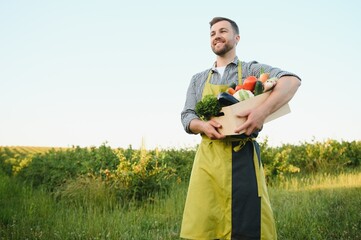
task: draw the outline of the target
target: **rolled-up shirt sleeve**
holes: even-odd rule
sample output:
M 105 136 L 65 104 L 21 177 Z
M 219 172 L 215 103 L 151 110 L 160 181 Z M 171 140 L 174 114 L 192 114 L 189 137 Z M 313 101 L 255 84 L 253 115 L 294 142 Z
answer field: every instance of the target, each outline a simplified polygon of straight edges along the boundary
M 287 71 L 282 70 L 282 69 L 265 64 L 258 63 L 257 61 L 253 61 L 246 63 L 245 72 L 243 72 L 243 76 L 260 76 L 261 70 L 263 70 L 263 72 L 270 73 L 270 77 L 273 77 L 280 78 L 284 76 L 293 76 L 301 80 L 301 78 L 295 74 Z
M 195 111 L 195 107 L 197 102 L 197 90 L 196 83 L 197 78 L 195 74 L 192 78 L 187 91 L 186 99 L 184 107 L 182 112 L 181 113 L 181 121 L 183 125 L 184 129 L 187 133 L 192 133 L 190 129 L 189 128 L 190 123 L 193 119 L 197 119 L 199 118 L 196 113 Z

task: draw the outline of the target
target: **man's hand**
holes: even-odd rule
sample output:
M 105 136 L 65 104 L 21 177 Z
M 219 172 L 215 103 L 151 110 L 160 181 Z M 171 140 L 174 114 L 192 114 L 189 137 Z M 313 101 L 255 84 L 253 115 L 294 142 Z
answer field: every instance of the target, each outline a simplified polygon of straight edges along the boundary
M 248 111 L 244 111 L 237 114 L 238 117 L 246 117 L 247 119 L 242 125 L 235 129 L 235 133 L 239 133 L 243 131 L 247 135 L 251 135 L 255 131 L 261 129 L 263 125 L 266 118 L 272 113 L 288 102 L 293 97 L 297 90 L 300 85 L 300 81 L 298 78 L 291 76 L 282 76 L 277 82 L 275 87 L 270 94 L 266 101 L 256 108 Z
M 219 133 L 217 129 L 221 127 L 221 124 L 213 120 L 208 120 L 210 121 L 204 122 L 203 130 L 202 132 L 207 135 L 210 139 L 221 139 L 225 138 L 225 135 Z
M 190 128 L 193 133 L 202 133 L 206 135 L 211 139 L 215 140 L 216 139 L 222 139 L 226 137 L 226 136 L 218 132 L 218 128 L 222 127 L 220 126 L 222 125 L 213 120 L 210 120 L 206 122 L 198 119 L 193 119 L 190 124 Z
M 266 116 L 263 112 L 262 112 L 258 108 L 250 110 L 241 112 L 237 114 L 237 116 L 242 118 L 246 118 L 246 121 L 241 125 L 237 128 L 235 129 L 235 133 L 239 133 L 242 132 L 247 135 L 251 135 L 253 132 L 258 131 L 262 129 Z

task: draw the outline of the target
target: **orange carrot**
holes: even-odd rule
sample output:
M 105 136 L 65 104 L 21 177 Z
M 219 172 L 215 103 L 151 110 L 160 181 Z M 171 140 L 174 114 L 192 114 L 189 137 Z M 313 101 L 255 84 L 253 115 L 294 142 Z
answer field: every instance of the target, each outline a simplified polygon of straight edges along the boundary
M 260 81 L 263 83 L 267 81 L 268 78 L 269 80 L 269 77 L 270 73 L 262 73 L 259 78 L 259 82 Z

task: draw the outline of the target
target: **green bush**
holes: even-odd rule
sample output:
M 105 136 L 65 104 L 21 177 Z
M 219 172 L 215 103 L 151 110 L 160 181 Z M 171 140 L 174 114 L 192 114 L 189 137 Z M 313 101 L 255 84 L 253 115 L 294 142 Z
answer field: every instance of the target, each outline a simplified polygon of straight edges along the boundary
M 287 175 L 300 172 L 300 168 L 298 166 L 291 163 L 292 155 L 292 148 L 286 147 L 278 148 L 280 147 L 270 147 L 268 144 L 267 138 L 264 142 L 260 143 L 261 157 L 262 161 L 264 165 L 265 173 L 266 177 L 269 179 L 280 177 L 284 177 L 284 175 Z
M 61 185 L 67 180 L 75 177 L 83 171 L 79 162 L 74 156 L 75 154 L 74 150 L 58 151 L 52 150 L 42 155 L 38 154 L 34 155 L 29 165 L 25 167 L 18 173 L 17 177 L 22 180 L 30 184 L 35 187 L 42 186 L 51 191 L 52 191 Z
M 316 141 L 301 143 L 297 145 L 285 144 L 279 147 L 269 147 L 266 139 L 264 142 L 260 143 L 261 147 L 261 155 L 266 171 L 268 177 L 276 177 L 286 174 L 299 173 L 306 174 L 322 172 L 332 172 L 336 173 L 354 168 L 359 166 L 361 161 L 361 142 L 359 141 L 348 142 L 342 141 L 338 141 L 330 139 L 322 142 Z
M 171 149 L 165 150 L 161 152 L 163 155 L 164 159 L 163 161 L 168 165 L 175 169 L 177 177 L 177 182 L 181 182 L 183 181 L 187 182 L 189 180 L 192 168 L 196 150 L 195 148 L 189 148 L 185 149 Z
M 107 187 L 116 193 L 118 199 L 150 199 L 159 192 L 167 192 L 170 185 L 182 182 L 187 182 L 189 179 L 197 147 L 185 149 L 147 150 L 143 149 L 135 150 L 130 146 L 126 149 L 114 149 L 104 144 L 99 147 L 84 148 L 76 147 L 62 149 L 13 147 L 0 147 L 0 169 L 9 176 L 14 175 L 19 179 L 36 187 L 41 186 L 50 191 L 55 192 L 68 184 L 81 183 L 84 178 L 95 178 L 105 182 Z M 321 142 L 314 141 L 301 143 L 297 145 L 285 144 L 278 147 L 270 147 L 267 140 L 260 142 L 261 156 L 268 179 L 283 178 L 288 175 L 296 174 L 325 173 L 336 173 L 353 169 L 360 166 L 361 142 L 357 141 L 348 142 L 344 141 L 329 140 Z
M 361 141 L 357 141 L 347 142 L 345 141 L 341 144 L 345 146 L 346 150 L 344 153 L 345 157 L 348 161 L 347 162 L 348 165 L 355 167 L 357 167 L 361 165 Z
M 157 151 L 147 151 L 144 149 L 137 151 L 133 151 L 131 155 L 123 154 L 128 152 L 120 150 L 116 151 L 119 159 L 119 163 L 116 169 L 112 170 L 106 169 L 102 173 L 106 175 L 106 179 L 115 190 L 119 193 L 118 196 L 124 200 L 128 200 L 132 199 L 139 200 L 152 199 L 155 194 L 167 192 L 171 185 L 172 180 L 176 175 L 175 170 L 167 166 L 163 153 L 162 155 Z
M 113 149 L 107 146 L 103 145 L 98 148 L 94 147 L 88 148 L 73 147 L 73 148 L 57 150 L 53 149 L 43 154 L 35 154 L 26 166 L 18 172 L 17 177 L 21 180 L 30 184 L 35 187 L 42 186 L 49 191 L 54 192 L 58 198 L 73 196 L 77 195 L 76 190 L 78 185 L 86 188 L 84 184 L 91 178 L 102 180 L 111 191 L 115 192 L 120 201 L 125 202 L 130 199 L 142 200 L 153 197 L 156 193 L 167 192 L 172 182 L 176 175 L 176 170 L 166 164 L 167 155 L 155 150 L 153 151 L 126 149 Z

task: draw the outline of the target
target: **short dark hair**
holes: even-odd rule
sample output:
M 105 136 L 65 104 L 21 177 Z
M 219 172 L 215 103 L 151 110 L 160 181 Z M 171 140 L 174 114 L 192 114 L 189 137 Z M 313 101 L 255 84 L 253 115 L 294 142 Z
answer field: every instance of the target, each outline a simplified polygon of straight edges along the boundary
M 223 17 L 215 17 L 209 22 L 211 28 L 215 23 L 222 21 L 228 21 L 231 25 L 233 29 L 236 34 L 239 34 L 239 29 L 237 25 L 233 20 Z

